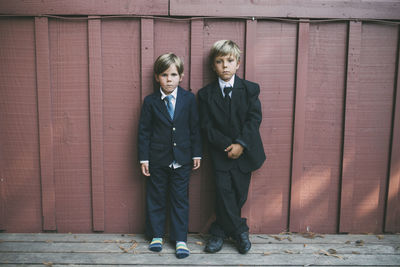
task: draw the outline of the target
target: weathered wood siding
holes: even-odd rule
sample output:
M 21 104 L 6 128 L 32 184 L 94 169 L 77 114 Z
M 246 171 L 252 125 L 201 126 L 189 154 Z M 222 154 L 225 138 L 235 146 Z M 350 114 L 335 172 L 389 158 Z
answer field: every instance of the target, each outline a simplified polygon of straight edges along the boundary
M 214 78 L 209 66 L 208 53 L 211 46 L 218 39 L 233 39 L 243 50 L 238 76 L 260 83 L 264 118 L 260 129 L 268 159 L 261 169 L 254 172 L 247 202 L 243 210 L 253 233 L 277 233 L 282 231 L 335 233 L 400 232 L 400 163 L 399 24 L 373 22 L 368 19 L 399 19 L 399 4 L 383 1 L 381 6 L 365 9 L 355 3 L 347 14 L 339 12 L 345 4 L 337 1 L 326 18 L 363 18 L 359 20 L 319 22 L 312 20 L 323 7 L 318 4 L 312 5 L 309 14 L 302 8 L 290 16 L 302 20 L 290 21 L 262 18 L 237 18 L 233 16 L 270 16 L 267 11 L 257 14 L 255 7 L 238 0 L 232 1 L 232 10 L 225 14 L 217 13 L 221 5 L 197 7 L 197 1 L 157 1 L 141 1 L 135 6 L 131 0 L 119 1 L 113 0 L 113 4 L 72 1 L 62 8 L 59 1 L 30 2 L 18 1 L 0 1 L 0 24 L 0 229 L 9 232 L 40 232 L 44 231 L 75 232 L 139 233 L 144 231 L 144 180 L 137 162 L 137 125 L 143 98 L 153 91 L 152 63 L 159 54 L 171 51 L 183 58 L 185 65 L 185 75 L 181 85 L 195 93 Z M 190 185 L 190 232 L 206 231 L 213 219 L 214 188 L 209 157 L 206 152 L 201 170 L 193 173 Z M 225 15 L 231 18 L 200 18 L 178 19 L 170 17 L 105 17 L 101 15 L 132 15 L 186 16 L 203 15 Z M 272 7 L 284 18 L 283 8 L 293 5 L 288 1 Z M 75 14 L 80 16 L 66 17 L 39 16 L 39 14 Z

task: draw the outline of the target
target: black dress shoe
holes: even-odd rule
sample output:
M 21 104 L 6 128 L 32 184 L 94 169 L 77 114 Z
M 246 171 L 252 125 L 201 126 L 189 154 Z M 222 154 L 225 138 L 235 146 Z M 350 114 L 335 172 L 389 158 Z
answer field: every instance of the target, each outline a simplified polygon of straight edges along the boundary
M 205 252 L 211 253 L 215 253 L 221 250 L 224 242 L 223 238 L 216 236 L 211 236 L 207 243 L 205 248 Z
M 237 242 L 237 246 L 239 253 L 244 254 L 245 254 L 249 251 L 251 247 L 251 243 L 249 239 L 249 234 L 248 232 L 244 232 L 240 234 L 238 239 Z

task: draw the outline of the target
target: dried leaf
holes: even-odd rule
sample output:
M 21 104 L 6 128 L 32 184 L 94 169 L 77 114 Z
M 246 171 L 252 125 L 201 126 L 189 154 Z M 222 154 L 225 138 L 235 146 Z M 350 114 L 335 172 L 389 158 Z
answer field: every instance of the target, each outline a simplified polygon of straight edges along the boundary
M 272 254 L 272 252 L 264 252 L 263 254 L 264 256 L 268 256 Z
M 337 254 L 337 251 L 334 249 L 328 249 L 328 252 L 331 254 Z
M 358 240 L 355 242 L 356 246 L 363 246 L 365 242 L 362 240 Z
M 129 251 L 125 248 L 122 246 L 118 246 L 124 253 L 128 253 Z
M 198 242 L 195 242 L 195 244 L 202 246 L 203 244 L 204 243 L 200 241 L 196 241 Z
M 114 243 L 114 241 L 112 240 L 104 240 L 103 243 Z
M 288 241 L 292 241 L 292 238 L 290 237 L 283 237 L 285 236 L 282 237 L 274 235 L 271 235 L 269 236 L 279 241 L 281 241 L 287 239 Z
M 376 237 L 380 240 L 384 239 L 384 235 L 376 235 Z
M 132 250 L 136 248 L 138 246 L 138 242 L 136 240 L 132 240 L 132 244 L 133 243 L 129 249 L 127 250 Z
M 352 251 L 352 255 L 353 254 L 359 255 L 361 253 L 357 251 Z
M 318 234 L 311 232 L 306 232 L 301 235 L 305 238 L 313 239 L 317 237 L 322 238 L 324 238 L 324 235 Z
M 320 255 L 330 256 L 335 257 L 341 259 L 343 259 L 343 257 L 335 254 L 333 254 L 321 249 L 321 250 L 318 251 Z
M 284 250 L 285 253 L 290 254 L 299 254 L 299 252 L 295 252 L 291 250 Z
M 306 247 L 307 245 L 308 244 L 303 244 L 303 247 Z
M 349 240 L 344 243 L 346 244 L 351 244 L 351 240 L 350 242 Z
M 53 241 L 51 240 L 47 240 L 44 242 L 49 243 L 53 243 Z
M 52 266 L 54 264 L 51 262 L 43 262 L 44 265 L 48 266 Z

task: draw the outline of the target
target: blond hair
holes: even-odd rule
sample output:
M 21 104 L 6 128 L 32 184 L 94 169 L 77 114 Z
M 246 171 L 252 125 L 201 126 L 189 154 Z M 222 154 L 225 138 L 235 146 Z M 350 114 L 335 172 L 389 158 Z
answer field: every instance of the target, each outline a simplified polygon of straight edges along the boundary
M 234 41 L 230 40 L 218 40 L 220 41 L 215 42 L 212 47 L 210 53 L 210 61 L 212 65 L 214 61 L 214 59 L 218 56 L 222 56 L 233 55 L 239 63 L 240 59 L 240 54 L 241 52 L 238 46 Z
M 179 57 L 172 53 L 167 53 L 160 55 L 156 60 L 154 64 L 154 73 L 158 75 L 164 72 L 165 71 L 173 64 L 175 65 L 180 76 L 183 74 L 184 68 L 183 62 Z

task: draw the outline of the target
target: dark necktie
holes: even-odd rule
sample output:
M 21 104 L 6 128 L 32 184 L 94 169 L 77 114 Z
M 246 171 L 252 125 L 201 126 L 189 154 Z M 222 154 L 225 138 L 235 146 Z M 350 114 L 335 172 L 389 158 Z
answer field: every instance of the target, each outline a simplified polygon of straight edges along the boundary
M 166 102 L 167 106 L 167 109 L 169 114 L 171 118 L 172 119 L 173 119 L 174 113 L 174 108 L 172 102 L 172 100 L 173 96 L 171 95 L 169 95 L 165 97 L 165 99 L 167 103 Z
M 228 95 L 231 93 L 232 89 L 232 87 L 225 87 L 224 90 L 225 97 L 224 98 L 225 103 L 227 110 L 229 113 L 230 115 L 231 97 Z

